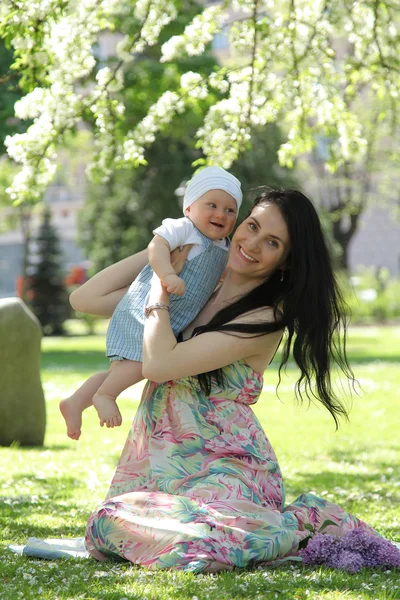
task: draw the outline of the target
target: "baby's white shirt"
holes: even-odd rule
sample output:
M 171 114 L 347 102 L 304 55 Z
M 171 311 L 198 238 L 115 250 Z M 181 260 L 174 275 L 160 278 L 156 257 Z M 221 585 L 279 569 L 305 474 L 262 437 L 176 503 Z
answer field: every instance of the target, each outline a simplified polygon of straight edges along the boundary
M 192 260 L 203 251 L 203 243 L 198 231 L 188 217 L 185 217 L 177 219 L 167 218 L 162 221 L 162 225 L 155 229 L 153 233 L 161 236 L 168 242 L 171 252 L 178 247 L 189 244 L 193 244 L 193 245 L 188 254 L 187 260 Z M 213 241 L 214 244 L 228 251 L 229 249 L 225 239 Z

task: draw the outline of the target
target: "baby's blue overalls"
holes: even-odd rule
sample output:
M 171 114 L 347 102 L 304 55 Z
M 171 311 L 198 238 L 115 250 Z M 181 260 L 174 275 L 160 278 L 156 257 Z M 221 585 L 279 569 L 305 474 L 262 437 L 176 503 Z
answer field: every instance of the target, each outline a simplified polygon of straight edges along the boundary
M 186 262 L 179 276 L 186 282 L 186 291 L 183 297 L 171 294 L 170 311 L 171 326 L 175 337 L 184 330 L 194 319 L 206 303 L 216 287 L 225 269 L 228 258 L 228 251 L 216 245 L 212 241 L 197 230 L 202 240 L 203 251 L 191 260 Z M 132 284 L 117 306 L 111 319 L 106 338 L 107 347 L 106 354 L 111 360 L 119 360 L 126 359 L 142 362 L 144 321 L 144 310 L 147 305 L 153 271 L 148 263 Z M 230 242 L 226 237 L 227 246 Z

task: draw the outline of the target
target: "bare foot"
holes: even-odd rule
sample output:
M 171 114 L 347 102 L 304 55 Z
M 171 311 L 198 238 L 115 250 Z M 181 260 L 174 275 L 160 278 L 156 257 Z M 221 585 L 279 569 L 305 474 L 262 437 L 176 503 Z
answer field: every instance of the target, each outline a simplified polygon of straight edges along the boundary
M 93 404 L 96 409 L 99 416 L 100 421 L 100 425 L 102 428 L 105 424 L 109 428 L 120 426 L 122 422 L 122 417 L 117 405 L 115 398 L 106 394 L 103 392 L 97 392 L 93 397 Z
M 67 434 L 71 439 L 78 440 L 81 434 L 82 414 L 82 410 L 77 400 L 71 397 L 61 401 L 59 405 L 60 411 L 65 420 L 67 427 Z

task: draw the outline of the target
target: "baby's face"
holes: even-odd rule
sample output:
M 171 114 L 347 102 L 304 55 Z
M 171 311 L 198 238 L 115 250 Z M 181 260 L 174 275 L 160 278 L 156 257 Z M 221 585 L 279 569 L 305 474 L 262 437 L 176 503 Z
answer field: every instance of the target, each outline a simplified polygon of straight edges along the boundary
M 191 205 L 185 210 L 185 214 L 199 230 L 204 235 L 210 239 L 215 241 L 223 238 L 227 236 L 232 232 L 237 216 L 237 207 L 235 199 L 229 194 L 223 190 L 214 189 L 216 190 L 210 190 L 201 196 Z

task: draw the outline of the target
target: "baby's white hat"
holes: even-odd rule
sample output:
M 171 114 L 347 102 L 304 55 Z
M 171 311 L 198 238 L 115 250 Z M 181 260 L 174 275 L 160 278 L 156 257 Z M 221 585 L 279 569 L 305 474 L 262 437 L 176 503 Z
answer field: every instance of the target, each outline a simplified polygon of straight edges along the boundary
M 183 202 L 183 211 L 197 200 L 201 196 L 208 191 L 214 189 L 224 190 L 234 198 L 236 202 L 238 211 L 242 202 L 242 197 L 241 184 L 239 180 L 231 174 L 222 168 L 217 166 L 211 166 L 205 168 L 196 174 L 189 182 L 186 189 Z

